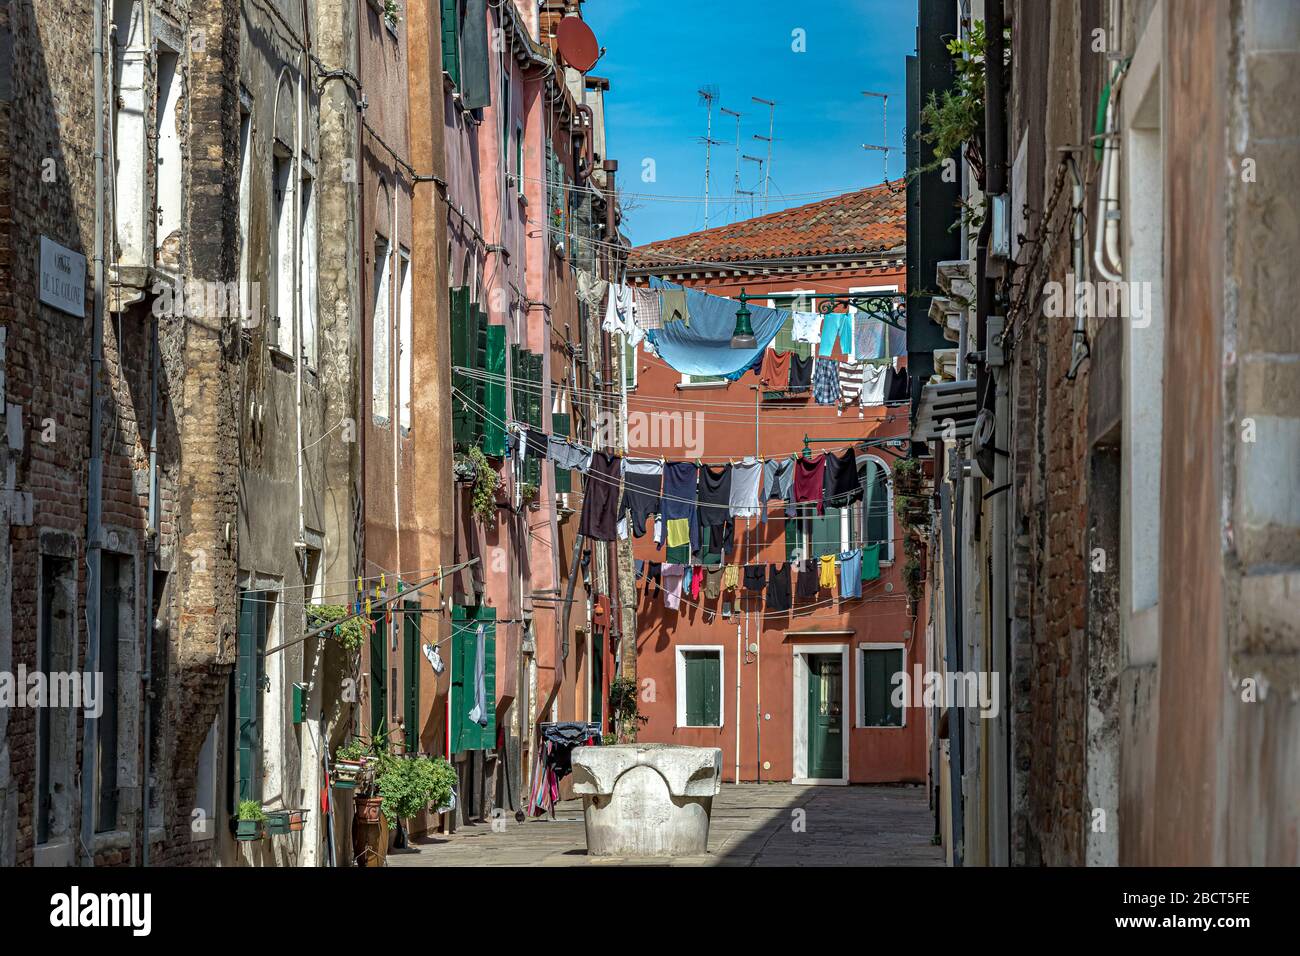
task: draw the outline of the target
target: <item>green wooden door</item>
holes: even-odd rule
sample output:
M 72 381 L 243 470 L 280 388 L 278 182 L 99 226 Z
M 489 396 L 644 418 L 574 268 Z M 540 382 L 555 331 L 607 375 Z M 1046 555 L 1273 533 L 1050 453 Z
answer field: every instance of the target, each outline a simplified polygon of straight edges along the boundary
M 842 662 L 838 654 L 815 654 L 808 656 L 808 777 L 818 779 L 837 779 L 843 776 L 842 759 Z
M 418 752 L 420 748 L 420 705 L 421 620 L 418 601 L 405 601 L 403 654 L 404 672 L 403 680 L 404 694 L 404 725 L 405 749 L 409 752 Z

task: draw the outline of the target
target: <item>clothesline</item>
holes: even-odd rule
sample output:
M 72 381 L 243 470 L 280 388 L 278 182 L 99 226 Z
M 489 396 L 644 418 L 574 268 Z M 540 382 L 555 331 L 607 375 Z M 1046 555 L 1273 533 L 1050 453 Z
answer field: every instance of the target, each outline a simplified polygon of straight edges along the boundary
M 737 417 L 731 420 L 747 423 L 753 423 L 753 406 L 734 401 L 711 401 L 707 399 L 677 396 L 640 395 L 629 391 L 628 402 L 655 406 L 668 405 L 680 406 L 685 410 L 717 408 L 736 412 Z M 454 373 L 467 379 L 494 384 L 503 384 L 531 395 L 545 395 L 549 385 L 508 378 L 505 374 L 453 365 Z M 563 383 L 550 383 L 549 387 L 552 392 L 560 392 L 589 401 L 599 401 L 616 409 L 620 403 L 620 398 L 601 389 L 576 387 Z M 767 402 L 758 406 L 764 414 L 794 411 L 788 404 Z M 908 400 L 897 400 L 866 404 L 862 408 L 891 408 L 908 404 Z M 833 423 L 823 414 L 801 420 L 822 425 Z M 875 421 L 891 421 L 905 417 L 892 413 Z M 703 411 L 702 415 L 708 420 L 718 420 L 715 413 Z M 783 422 L 790 422 L 789 418 L 782 416 Z
M 682 459 L 669 459 L 662 454 L 656 455 L 651 452 L 673 449 L 653 449 L 641 447 L 629 450 L 628 454 L 619 456 L 628 459 L 660 460 L 666 463 L 672 460 L 677 460 L 702 464 L 710 462 L 720 465 L 745 463 L 745 459 L 749 458 L 760 464 L 769 461 L 782 461 L 802 456 L 802 452 L 775 454 L 766 453 L 756 456 L 695 456 Z M 506 429 L 521 432 L 529 430 L 529 425 L 515 420 L 502 419 L 461 391 L 453 387 L 452 391 L 462 399 L 468 407 Z M 826 447 L 810 453 L 806 460 L 815 460 L 820 457 L 859 448 L 865 444 L 864 440 L 846 440 L 846 444 Z M 607 449 L 597 449 L 561 436 L 555 436 L 584 451 L 610 451 Z M 882 436 L 883 441 L 906 440 L 906 436 Z M 552 434 L 542 429 L 537 429 L 549 439 Z M 688 500 L 665 496 L 665 500 Z

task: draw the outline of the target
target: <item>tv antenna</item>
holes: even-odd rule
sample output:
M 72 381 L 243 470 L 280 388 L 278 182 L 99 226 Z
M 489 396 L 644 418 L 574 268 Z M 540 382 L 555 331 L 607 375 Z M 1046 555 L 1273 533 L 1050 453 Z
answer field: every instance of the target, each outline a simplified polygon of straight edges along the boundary
M 774 139 L 774 113 L 776 102 L 755 96 L 750 98 L 753 102 L 767 106 L 769 110 L 769 134 L 765 137 L 755 133 L 753 138 L 767 143 L 766 176 L 763 182 L 763 195 L 764 211 L 768 211 L 768 201 L 772 160 L 772 151 Z
M 755 157 L 747 154 L 741 157 L 745 161 L 756 163 L 758 167 L 758 184 L 763 182 L 765 160 L 760 157 Z M 751 216 L 753 213 L 753 201 L 752 197 L 757 194 L 757 189 L 744 192 L 751 197 Z M 763 210 L 766 212 L 766 205 Z
M 698 89 L 699 105 L 706 105 L 708 120 L 707 118 L 706 136 L 700 140 L 706 147 L 705 181 L 704 194 L 704 228 L 709 229 L 709 197 L 711 162 L 711 146 L 716 145 L 724 145 L 725 141 L 713 140 L 711 132 L 713 105 L 719 96 L 719 90 L 717 84 L 708 84 Z
M 887 110 L 888 94 L 869 91 L 861 91 L 863 96 L 871 98 L 879 98 L 882 102 L 883 136 L 882 143 L 888 143 Z M 888 154 L 896 148 L 885 145 L 861 144 L 864 150 L 878 151 L 883 153 L 883 181 L 888 182 Z
M 727 108 L 720 108 L 721 113 L 734 117 L 736 122 L 735 157 L 735 165 L 733 185 L 733 192 L 737 217 L 739 213 L 738 200 L 740 189 L 740 164 L 741 160 L 740 143 L 740 129 L 741 113 Z

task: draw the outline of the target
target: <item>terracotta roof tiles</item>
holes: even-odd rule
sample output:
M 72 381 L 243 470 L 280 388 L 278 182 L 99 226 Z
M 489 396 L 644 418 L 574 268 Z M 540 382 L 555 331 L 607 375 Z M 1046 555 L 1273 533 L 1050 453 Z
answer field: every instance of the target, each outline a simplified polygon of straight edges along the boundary
M 898 180 L 714 228 L 635 247 L 629 252 L 628 269 L 663 271 L 685 260 L 705 264 L 805 258 L 899 250 L 905 246 L 906 224 L 904 181 Z

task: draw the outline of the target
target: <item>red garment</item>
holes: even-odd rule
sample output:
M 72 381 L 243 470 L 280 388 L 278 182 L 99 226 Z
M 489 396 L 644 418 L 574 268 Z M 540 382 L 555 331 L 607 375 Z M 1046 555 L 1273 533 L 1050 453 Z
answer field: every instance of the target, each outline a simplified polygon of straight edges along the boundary
M 690 596 L 692 600 L 698 600 L 701 590 L 702 583 L 705 576 L 705 572 L 703 567 L 694 567 L 692 570 L 692 576 Z
M 773 347 L 765 351 L 760 372 L 760 380 L 762 385 L 775 390 L 784 390 L 789 387 L 790 363 L 793 352 L 778 353 Z
M 816 504 L 818 516 L 824 513 L 824 473 L 826 461 L 824 454 L 813 458 L 806 458 L 801 455 L 795 458 L 794 489 L 794 498 L 797 503 L 808 502 Z

